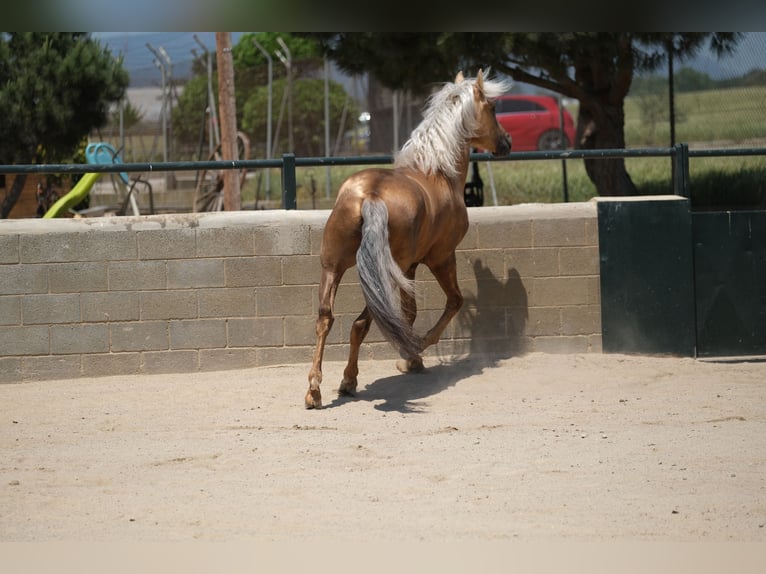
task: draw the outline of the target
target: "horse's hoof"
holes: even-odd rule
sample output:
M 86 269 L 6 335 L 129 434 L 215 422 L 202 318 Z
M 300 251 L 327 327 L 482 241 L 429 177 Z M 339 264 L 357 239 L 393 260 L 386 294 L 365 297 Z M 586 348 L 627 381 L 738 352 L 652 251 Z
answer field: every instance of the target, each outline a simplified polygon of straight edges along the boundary
M 425 370 L 422 359 L 418 357 L 414 359 L 401 359 L 397 361 L 396 365 L 398 370 L 403 373 L 420 373 Z
M 305 405 L 306 409 L 320 409 L 322 406 L 321 394 L 319 390 L 309 390 L 305 397 Z
M 348 380 L 344 378 L 339 387 L 338 392 L 339 396 L 355 397 L 357 386 L 357 380 Z

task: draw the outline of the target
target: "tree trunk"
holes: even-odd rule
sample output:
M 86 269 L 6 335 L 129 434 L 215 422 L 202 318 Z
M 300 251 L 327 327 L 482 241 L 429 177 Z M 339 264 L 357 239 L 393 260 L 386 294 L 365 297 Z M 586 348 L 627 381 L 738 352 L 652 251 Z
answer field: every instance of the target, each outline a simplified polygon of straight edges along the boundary
M 217 58 L 219 80 L 219 96 L 221 139 L 221 154 L 224 161 L 239 160 L 237 141 L 236 106 L 234 83 L 234 73 L 231 40 L 231 32 L 216 32 Z M 224 185 L 224 210 L 229 211 L 241 210 L 241 199 L 239 175 L 239 170 L 225 169 L 223 173 Z
M 23 190 L 27 179 L 27 174 L 18 173 L 15 178 L 11 188 L 0 206 L 0 219 L 4 219 L 8 218 L 11 211 L 15 205 Z
M 625 149 L 624 128 L 624 112 L 622 100 L 618 105 L 593 98 L 586 101 L 581 101 L 577 129 L 577 137 L 580 149 Z M 639 194 L 625 167 L 624 157 L 615 159 L 585 159 L 584 164 L 587 175 L 594 184 L 600 196 L 630 196 Z

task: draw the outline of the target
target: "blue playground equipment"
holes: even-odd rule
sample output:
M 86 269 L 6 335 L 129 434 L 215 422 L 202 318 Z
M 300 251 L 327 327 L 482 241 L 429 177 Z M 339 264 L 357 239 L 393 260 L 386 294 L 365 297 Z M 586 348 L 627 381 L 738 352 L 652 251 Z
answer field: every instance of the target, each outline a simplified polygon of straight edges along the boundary
M 152 188 L 150 183 L 139 178 L 132 181 L 126 172 L 112 174 L 112 182 L 118 192 L 124 199 L 116 210 L 115 215 L 125 215 L 128 211 L 128 204 L 132 215 L 141 215 L 135 193 L 137 184 L 142 184 L 147 188 L 150 206 L 149 212 L 154 214 L 154 206 Z M 70 212 L 72 207 L 83 201 L 89 194 L 93 186 L 100 178 L 102 174 L 90 172 L 85 174 L 72 189 L 53 204 L 43 217 L 48 218 L 60 217 Z M 109 165 L 122 163 L 119 154 L 111 144 L 102 142 L 88 144 L 84 153 L 89 164 Z M 81 216 L 104 215 L 109 208 L 102 206 L 77 211 L 76 214 Z

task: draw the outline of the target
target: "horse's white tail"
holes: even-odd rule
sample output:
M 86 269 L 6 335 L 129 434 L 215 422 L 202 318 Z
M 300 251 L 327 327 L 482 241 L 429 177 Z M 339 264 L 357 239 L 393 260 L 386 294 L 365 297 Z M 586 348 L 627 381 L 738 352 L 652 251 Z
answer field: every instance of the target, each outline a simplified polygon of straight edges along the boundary
M 421 342 L 402 315 L 399 289 L 414 296 L 414 282 L 406 277 L 392 256 L 389 243 L 388 220 L 388 209 L 383 201 L 367 199 L 362 203 L 362 215 L 363 219 L 361 244 L 356 256 L 358 272 L 362 289 L 369 312 L 386 338 L 397 347 L 404 358 L 417 357 L 421 350 Z

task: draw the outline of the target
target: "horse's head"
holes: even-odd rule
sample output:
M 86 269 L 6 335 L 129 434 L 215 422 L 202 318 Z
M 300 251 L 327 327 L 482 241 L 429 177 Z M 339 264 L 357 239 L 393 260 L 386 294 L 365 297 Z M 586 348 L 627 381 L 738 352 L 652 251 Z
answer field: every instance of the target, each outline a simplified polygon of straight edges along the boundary
M 489 79 L 481 70 L 476 78 L 466 79 L 460 72 L 453 83 L 446 83 L 441 89 L 430 96 L 421 121 L 396 156 L 395 167 L 411 167 L 428 174 L 440 174 L 448 178 L 456 178 L 468 157 L 467 152 L 470 147 L 486 150 L 495 155 L 506 155 L 511 150 L 511 138 L 496 120 L 494 110 L 494 99 L 507 91 L 508 86 L 505 82 Z
M 469 143 L 472 147 L 486 150 L 495 155 L 507 155 L 511 150 L 511 137 L 499 123 L 496 118 L 494 98 L 502 94 L 505 86 L 499 82 L 485 82 L 483 73 L 480 69 L 473 84 L 473 96 L 476 120 L 476 128 L 473 136 Z M 464 81 L 463 74 L 459 73 L 454 82 L 458 83 Z

